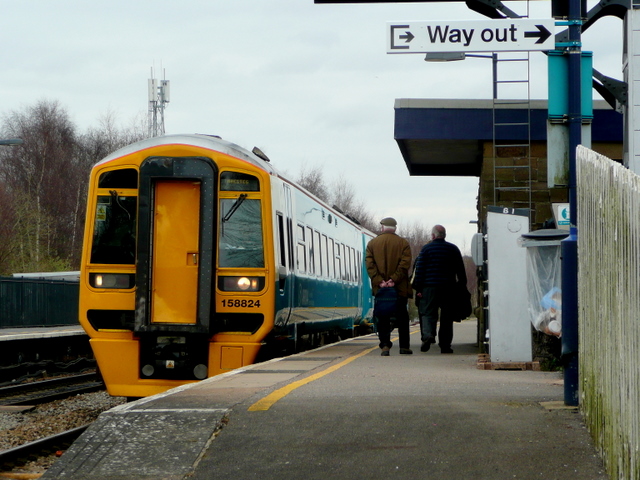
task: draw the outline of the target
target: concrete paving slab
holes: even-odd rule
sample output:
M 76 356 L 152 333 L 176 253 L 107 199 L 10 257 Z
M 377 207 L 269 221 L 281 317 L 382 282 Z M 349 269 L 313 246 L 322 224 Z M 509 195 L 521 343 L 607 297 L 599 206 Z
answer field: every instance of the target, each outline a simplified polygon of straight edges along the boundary
M 77 440 L 65 454 L 65 462 L 53 465 L 47 472 L 44 478 L 67 478 L 75 480 L 128 478 L 133 479 L 180 479 L 192 472 L 203 451 L 224 422 L 228 409 L 174 409 L 140 410 L 129 408 L 120 409 L 116 408 L 100 416 L 91 429 Z

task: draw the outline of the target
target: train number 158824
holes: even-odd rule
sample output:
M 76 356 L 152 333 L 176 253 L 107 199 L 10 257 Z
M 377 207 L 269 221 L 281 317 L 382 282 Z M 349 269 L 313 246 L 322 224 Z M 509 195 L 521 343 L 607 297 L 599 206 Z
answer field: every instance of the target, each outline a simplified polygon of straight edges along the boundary
M 244 300 L 236 299 L 224 299 L 221 301 L 223 307 L 236 308 L 256 308 L 260 307 L 260 300 L 242 299 Z

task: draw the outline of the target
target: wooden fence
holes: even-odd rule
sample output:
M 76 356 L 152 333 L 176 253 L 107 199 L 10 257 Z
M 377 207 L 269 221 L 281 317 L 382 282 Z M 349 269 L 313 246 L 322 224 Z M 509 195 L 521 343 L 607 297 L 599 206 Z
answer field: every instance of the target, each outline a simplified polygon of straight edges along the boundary
M 580 351 L 579 358 L 581 406 L 588 427 L 603 457 L 610 479 L 640 479 L 640 176 L 605 157 L 579 146 L 577 167 L 578 221 L 578 285 Z

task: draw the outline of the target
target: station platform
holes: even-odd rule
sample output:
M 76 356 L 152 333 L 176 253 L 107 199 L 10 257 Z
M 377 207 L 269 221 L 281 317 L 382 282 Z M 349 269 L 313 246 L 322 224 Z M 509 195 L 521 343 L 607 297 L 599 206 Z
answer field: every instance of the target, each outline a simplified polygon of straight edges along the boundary
M 255 365 L 123 405 L 104 413 L 41 478 L 48 479 L 136 480 L 147 479 L 185 480 L 224 479 L 386 479 L 500 480 L 505 479 L 606 480 L 603 466 L 577 409 L 564 407 L 562 377 L 559 372 L 485 370 L 477 369 L 476 321 L 468 320 L 454 326 L 453 354 L 441 354 L 437 345 L 421 354 L 418 327 L 412 326 L 412 355 L 399 355 L 397 339 L 389 357 L 382 357 L 374 335 L 351 339 L 308 352 Z
M 0 329 L 0 342 L 5 341 L 29 340 L 36 339 L 51 338 L 73 336 L 88 336 L 80 325 L 72 325 L 70 326 L 40 327 L 13 327 Z

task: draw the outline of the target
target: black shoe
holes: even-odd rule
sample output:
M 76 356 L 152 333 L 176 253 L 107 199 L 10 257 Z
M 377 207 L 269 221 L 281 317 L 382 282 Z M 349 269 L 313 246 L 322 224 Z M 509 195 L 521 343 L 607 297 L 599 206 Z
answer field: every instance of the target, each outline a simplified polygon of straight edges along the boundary
M 407 348 L 400 348 L 399 353 L 402 354 L 411 355 L 413 353 L 411 349 Z
M 382 349 L 381 356 L 390 356 L 390 347 L 383 347 Z
M 453 350 L 449 347 L 441 347 L 441 353 L 444 354 L 452 354 L 453 352 Z
M 430 350 L 431 342 L 427 341 L 424 342 L 423 341 L 420 350 L 422 352 L 427 352 Z

